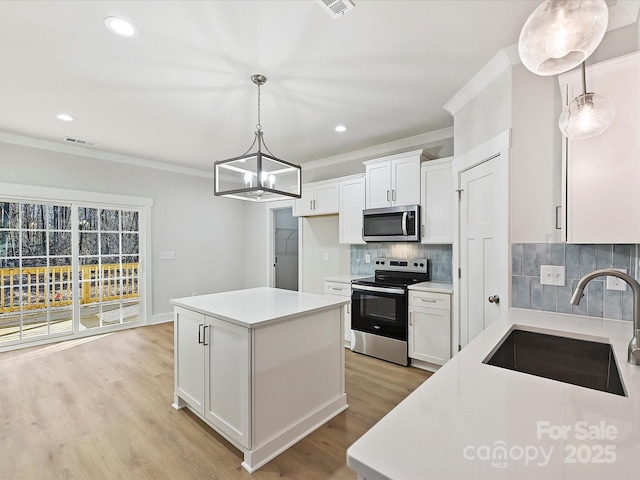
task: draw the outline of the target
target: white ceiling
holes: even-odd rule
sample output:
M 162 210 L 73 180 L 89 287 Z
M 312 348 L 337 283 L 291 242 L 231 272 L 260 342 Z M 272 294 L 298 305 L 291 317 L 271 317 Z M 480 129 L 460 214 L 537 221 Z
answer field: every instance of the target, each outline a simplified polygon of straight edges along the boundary
M 453 118 L 442 108 L 498 50 L 516 43 L 522 25 L 541 0 L 422 0 L 355 0 L 356 8 L 336 20 L 330 17 L 316 1 L 0 1 L 0 131 L 64 144 L 67 136 L 99 144 L 93 149 L 204 170 L 213 170 L 213 161 L 243 154 L 252 142 L 257 113 L 257 87 L 249 80 L 252 73 L 266 74 L 268 82 L 262 89 L 262 124 L 267 145 L 276 156 L 295 163 L 303 163 L 452 126 Z M 102 24 L 106 16 L 120 16 L 133 21 L 140 35 L 131 39 L 116 37 Z M 70 123 L 57 120 L 54 115 L 65 111 L 77 119 Z M 350 129 L 341 135 L 332 130 L 340 122 Z

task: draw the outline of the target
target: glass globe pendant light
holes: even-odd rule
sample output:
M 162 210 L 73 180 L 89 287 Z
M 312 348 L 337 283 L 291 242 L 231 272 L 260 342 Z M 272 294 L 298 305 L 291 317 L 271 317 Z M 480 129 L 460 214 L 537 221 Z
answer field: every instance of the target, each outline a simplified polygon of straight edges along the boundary
M 570 70 L 586 60 L 595 50 L 605 35 L 608 23 L 608 8 L 605 0 L 546 0 L 534 10 L 525 23 L 519 37 L 518 50 L 523 65 L 537 75 L 546 76 L 559 74 Z
M 585 65 L 583 61 L 582 66 L 582 77 L 583 93 L 577 97 L 566 106 L 562 112 L 559 119 L 559 128 L 563 134 L 572 140 L 579 140 L 594 137 L 603 133 L 613 122 L 615 115 L 615 108 L 611 100 L 601 95 L 597 95 L 593 93 L 587 93 L 586 88 L 586 82 Z

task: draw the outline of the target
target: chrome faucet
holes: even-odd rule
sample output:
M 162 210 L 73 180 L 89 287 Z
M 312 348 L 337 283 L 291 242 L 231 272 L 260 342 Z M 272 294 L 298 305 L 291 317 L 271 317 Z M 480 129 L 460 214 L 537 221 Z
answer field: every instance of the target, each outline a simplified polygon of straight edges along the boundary
M 632 288 L 633 294 L 633 303 L 634 307 L 633 312 L 633 336 L 629 344 L 628 353 L 628 362 L 634 365 L 640 366 L 640 347 L 637 340 L 640 336 L 640 284 L 634 278 L 627 274 L 614 269 L 603 269 L 596 270 L 586 275 L 579 280 L 575 291 L 570 301 L 571 304 L 578 305 L 583 294 L 584 289 L 587 283 L 594 278 L 601 276 L 613 276 L 622 279 Z

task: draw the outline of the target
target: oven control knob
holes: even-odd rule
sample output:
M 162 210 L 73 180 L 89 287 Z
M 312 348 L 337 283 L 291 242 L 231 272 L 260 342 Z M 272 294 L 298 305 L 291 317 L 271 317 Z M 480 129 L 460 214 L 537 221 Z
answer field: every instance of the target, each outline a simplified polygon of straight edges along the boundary
M 386 263 L 383 261 L 381 261 L 380 264 L 383 265 Z
M 424 267 L 424 264 L 422 263 L 420 263 L 420 267 Z
M 414 267 L 417 267 L 418 265 L 417 261 L 415 264 L 414 262 Z

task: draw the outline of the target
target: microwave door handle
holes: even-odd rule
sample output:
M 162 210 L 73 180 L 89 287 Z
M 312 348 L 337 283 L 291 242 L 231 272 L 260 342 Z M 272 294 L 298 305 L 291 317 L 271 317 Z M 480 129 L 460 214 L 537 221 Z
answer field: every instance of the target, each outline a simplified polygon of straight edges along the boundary
M 402 231 L 404 236 L 407 236 L 407 222 L 408 212 L 405 211 L 403 214 L 402 219 Z

